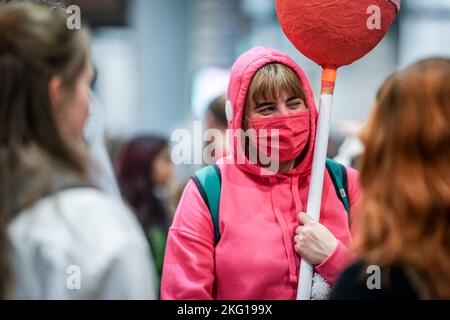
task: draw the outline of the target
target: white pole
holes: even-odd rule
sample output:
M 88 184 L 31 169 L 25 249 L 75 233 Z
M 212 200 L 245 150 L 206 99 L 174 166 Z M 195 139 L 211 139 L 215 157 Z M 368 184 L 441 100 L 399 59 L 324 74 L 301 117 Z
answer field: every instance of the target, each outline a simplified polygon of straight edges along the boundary
M 319 115 L 314 154 L 311 177 L 310 187 L 307 206 L 307 213 L 313 217 L 317 221 L 319 221 L 324 175 L 328 143 L 332 104 L 334 95 L 327 93 L 321 95 L 319 110 Z M 303 259 L 301 259 L 299 274 L 298 290 L 297 295 L 297 300 L 310 300 L 312 283 L 313 270 L 313 266 Z

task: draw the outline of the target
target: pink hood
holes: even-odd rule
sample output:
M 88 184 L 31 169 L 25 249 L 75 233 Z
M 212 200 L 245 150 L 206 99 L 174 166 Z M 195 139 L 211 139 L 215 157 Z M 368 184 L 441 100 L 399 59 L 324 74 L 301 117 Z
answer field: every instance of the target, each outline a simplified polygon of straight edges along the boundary
M 232 119 L 228 124 L 230 131 L 230 141 L 232 144 L 233 156 L 235 163 L 239 163 L 238 158 L 245 159 L 245 163 L 237 164 L 240 168 L 253 174 L 260 175 L 261 168 L 256 165 L 249 162 L 245 157 L 241 149 L 240 136 L 234 134 L 234 130 L 241 129 L 247 93 L 251 81 L 256 72 L 265 65 L 271 63 L 281 63 L 291 68 L 298 76 L 304 89 L 306 100 L 306 104 L 310 111 L 310 129 L 309 140 L 307 146 L 308 150 L 304 158 L 294 169 L 287 173 L 274 175 L 276 176 L 291 175 L 298 175 L 305 176 L 309 175 L 311 171 L 316 128 L 318 115 L 312 91 L 308 80 L 302 69 L 288 56 L 274 49 L 262 47 L 255 47 L 240 56 L 232 67 L 227 96 L 229 103 L 232 109 Z

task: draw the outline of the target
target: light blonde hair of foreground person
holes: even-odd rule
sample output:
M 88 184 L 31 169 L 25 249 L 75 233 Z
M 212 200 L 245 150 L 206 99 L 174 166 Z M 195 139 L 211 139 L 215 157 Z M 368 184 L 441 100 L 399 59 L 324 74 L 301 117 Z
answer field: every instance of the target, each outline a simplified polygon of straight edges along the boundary
M 357 249 L 366 262 L 384 266 L 396 265 L 412 271 L 419 283 L 419 294 L 425 298 L 450 298 L 450 59 L 434 58 L 416 63 L 408 68 L 389 77 L 378 92 L 376 106 L 366 131 L 362 135 L 366 150 L 361 162 L 361 182 L 364 193 L 361 215 L 357 230 L 362 230 L 356 239 Z
M 87 32 L 80 30 L 69 30 L 66 26 L 66 16 L 64 10 L 52 10 L 28 3 L 0 5 L 0 176 L 0 298 L 5 298 L 7 287 L 11 281 L 8 254 L 9 248 L 6 230 L 9 223 L 21 208 L 17 208 L 12 194 L 21 178 L 26 177 L 26 164 L 20 152 L 29 145 L 36 146 L 69 172 L 77 176 L 80 181 L 84 181 L 86 176 L 86 165 L 84 155 L 64 135 L 56 123 L 50 104 L 48 93 L 48 82 L 53 75 L 61 75 L 64 86 L 70 94 L 76 81 L 88 61 L 89 49 L 89 41 Z M 48 187 L 47 185 L 35 186 L 36 193 L 27 203 L 39 200 L 41 191 Z

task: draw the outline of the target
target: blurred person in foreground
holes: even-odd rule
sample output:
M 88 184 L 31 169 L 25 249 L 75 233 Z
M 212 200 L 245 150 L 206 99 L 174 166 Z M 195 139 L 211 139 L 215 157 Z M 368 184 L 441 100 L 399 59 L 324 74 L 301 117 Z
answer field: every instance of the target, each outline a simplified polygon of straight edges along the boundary
M 434 58 L 419 62 L 389 77 L 378 92 L 375 110 L 361 138 L 365 146 L 360 168 L 363 197 L 355 229 L 356 233 L 355 243 L 360 259 L 344 271 L 332 294 L 331 299 L 450 299 L 450 291 L 450 59 Z M 380 274 L 373 273 L 379 267 Z
M 1 298 L 38 299 L 154 299 L 154 272 L 144 235 L 132 214 L 120 201 L 95 187 L 88 177 L 89 160 L 83 138 L 84 125 L 89 112 L 90 84 L 93 72 L 90 60 L 88 33 L 84 30 L 68 30 L 65 11 L 27 3 L 0 5 L 0 113 L 0 235 Z
M 129 142 L 125 144 L 120 153 L 116 166 L 117 175 L 124 200 L 130 204 L 134 211 L 147 237 L 155 263 L 159 280 L 160 280 L 162 269 L 167 235 L 171 221 L 172 214 L 169 213 L 169 196 L 168 188 L 174 175 L 174 167 L 171 161 L 168 140 L 155 136 L 141 136 L 133 139 Z M 159 290 L 159 282 L 157 288 Z
M 94 181 L 97 187 L 121 199 L 118 185 L 114 173 L 110 157 L 107 150 L 105 138 L 105 111 L 100 99 L 93 89 L 96 82 L 97 72 L 94 65 L 94 79 L 91 86 L 92 89 L 90 99 L 89 113 L 84 130 L 84 138 L 91 161 L 89 162 L 88 174 L 91 180 Z M 0 4 L 27 2 L 41 5 L 53 10 L 67 10 L 63 0 L 0 0 Z

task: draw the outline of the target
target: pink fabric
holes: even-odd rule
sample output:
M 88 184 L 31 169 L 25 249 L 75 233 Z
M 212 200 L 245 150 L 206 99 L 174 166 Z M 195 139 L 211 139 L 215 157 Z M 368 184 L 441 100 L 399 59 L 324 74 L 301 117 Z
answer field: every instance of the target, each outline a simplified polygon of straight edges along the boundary
M 309 143 L 304 159 L 289 173 L 263 176 L 259 167 L 246 161 L 238 165 L 233 162 L 240 150 L 238 136 L 232 140 L 236 152 L 218 162 L 222 176 L 222 189 L 220 205 L 220 221 L 221 241 L 214 247 L 214 232 L 211 216 L 195 184 L 190 180 L 183 194 L 169 233 L 162 279 L 161 294 L 162 299 L 295 299 L 296 295 L 300 257 L 295 251 L 293 239 L 298 222 L 298 211 L 306 211 L 317 117 L 317 113 L 311 89 L 304 73 L 289 57 L 275 50 L 259 47 L 246 52 L 237 60 L 232 69 L 228 93 L 233 109 L 233 119 L 229 124 L 230 129 L 241 129 L 242 118 L 246 94 L 251 78 L 260 67 L 271 62 L 281 62 L 292 68 L 300 78 L 306 94 L 306 103 L 311 112 Z M 334 283 L 340 272 L 352 257 L 347 247 L 351 241 L 347 213 L 338 198 L 330 178 L 326 171 L 324 181 L 320 220 L 340 241 L 332 255 L 315 268 L 321 274 L 330 282 Z M 359 198 L 358 175 L 355 170 L 348 169 L 349 195 L 352 207 Z
M 305 148 L 308 141 L 310 132 L 309 127 L 310 117 L 307 111 L 293 115 L 264 118 L 255 119 L 251 120 L 251 128 L 255 130 L 255 144 L 259 154 L 267 156 L 276 161 L 288 161 L 296 159 L 301 152 Z

